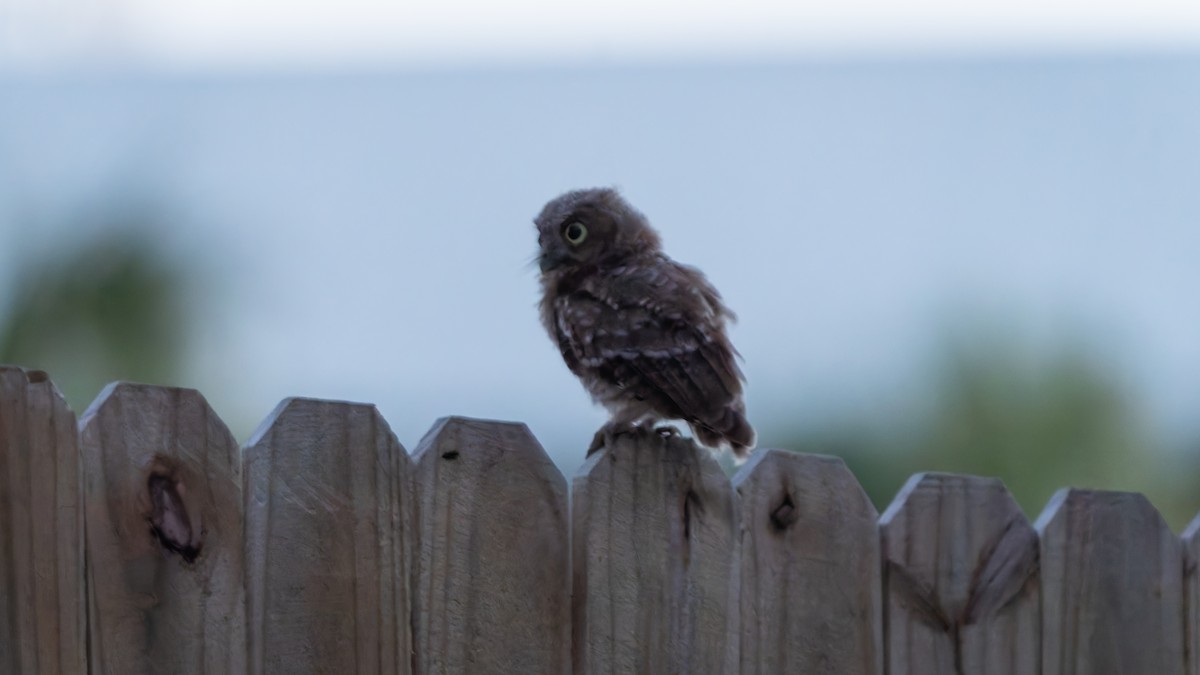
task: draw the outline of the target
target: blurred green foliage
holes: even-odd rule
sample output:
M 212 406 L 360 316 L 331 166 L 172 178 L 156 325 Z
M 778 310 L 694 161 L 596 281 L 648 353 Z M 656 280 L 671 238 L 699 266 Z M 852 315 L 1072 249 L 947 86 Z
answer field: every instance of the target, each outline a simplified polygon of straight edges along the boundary
M 1187 449 L 1170 448 L 1151 432 L 1129 391 L 1103 359 L 1087 352 L 1081 339 L 1034 349 L 1010 333 L 983 322 L 978 329 L 950 335 L 935 351 L 935 360 L 896 418 L 859 414 L 819 428 L 776 430 L 783 447 L 842 456 L 882 511 L 908 477 L 918 471 L 948 471 L 1000 477 L 1030 517 L 1035 517 L 1058 487 L 1075 486 L 1146 492 L 1176 532 L 1200 510 L 1200 441 Z M 187 347 L 185 324 L 188 268 L 159 250 L 146 217 L 114 218 L 111 226 L 90 228 L 96 234 L 71 247 L 51 246 L 45 255 L 26 254 L 4 282 L 9 294 L 0 300 L 0 361 L 49 371 L 73 408 L 82 412 L 105 383 L 118 379 L 177 385 Z
M 915 390 L 902 419 L 852 419 L 820 429 L 794 430 L 782 436 L 793 439 L 785 447 L 842 456 L 882 512 L 910 475 L 922 471 L 943 471 L 1000 477 L 1030 518 L 1035 518 L 1056 490 L 1066 486 L 1144 492 L 1159 509 L 1176 533 L 1200 510 L 1200 447 L 1170 448 L 1150 431 L 1128 390 L 1098 356 L 1091 355 L 1078 339 L 1050 347 L 1031 348 L 1004 331 L 984 327 L 942 343 L 926 380 L 928 390 Z
M 175 385 L 185 352 L 186 333 L 182 328 L 186 276 L 183 268 L 162 255 L 143 218 L 126 218 L 105 227 L 94 228 L 95 235 L 68 246 L 52 246 L 49 253 L 24 255 L 1 287 L 7 289 L 7 297 L 0 299 L 0 362 L 47 370 L 72 407 L 81 413 L 107 382 L 119 379 Z

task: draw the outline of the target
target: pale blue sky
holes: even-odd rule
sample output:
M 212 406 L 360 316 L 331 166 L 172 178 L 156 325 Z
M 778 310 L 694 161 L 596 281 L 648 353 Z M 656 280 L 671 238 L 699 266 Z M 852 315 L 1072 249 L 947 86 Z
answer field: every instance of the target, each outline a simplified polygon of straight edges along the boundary
M 810 425 L 852 409 L 882 417 L 905 409 L 945 327 L 960 313 L 988 315 L 1033 341 L 1079 335 L 1131 385 L 1151 417 L 1166 433 L 1194 434 L 1200 401 L 1200 190 L 1200 54 L 796 61 L 772 65 L 345 72 L 314 75 L 9 76 L 0 81 L 0 235 L 17 250 L 74 233 L 53 230 L 59 217 L 99 207 L 113 195 L 151 196 L 164 206 L 165 233 L 176 251 L 215 272 L 212 293 L 197 301 L 196 349 L 184 385 L 198 387 L 243 433 L 286 395 L 375 401 L 410 450 L 436 417 L 452 413 L 526 421 L 569 473 L 602 417 L 563 365 L 537 321 L 532 216 L 558 191 L 586 185 L 615 184 L 660 228 L 670 255 L 703 268 L 742 318 L 733 333 L 749 378 L 749 410 L 769 445 L 785 419 Z M 14 217 L 37 213 L 42 232 L 18 231 Z

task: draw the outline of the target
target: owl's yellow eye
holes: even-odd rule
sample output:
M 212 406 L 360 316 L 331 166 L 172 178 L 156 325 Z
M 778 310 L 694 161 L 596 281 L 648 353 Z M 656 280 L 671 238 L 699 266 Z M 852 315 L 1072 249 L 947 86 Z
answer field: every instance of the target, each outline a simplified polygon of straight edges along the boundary
M 588 233 L 587 228 L 582 224 L 578 222 L 571 222 L 563 229 L 563 235 L 566 241 L 573 246 L 577 246 L 583 243 L 587 237 Z

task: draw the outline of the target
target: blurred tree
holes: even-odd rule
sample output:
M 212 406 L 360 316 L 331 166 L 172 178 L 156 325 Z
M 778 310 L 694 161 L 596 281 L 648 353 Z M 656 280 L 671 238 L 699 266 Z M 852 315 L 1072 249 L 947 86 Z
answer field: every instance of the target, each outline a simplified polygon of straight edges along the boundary
M 1067 484 L 1100 488 L 1153 490 L 1153 458 L 1163 451 L 1149 435 L 1124 388 L 1081 348 L 1061 347 L 1048 355 L 1022 355 L 1015 345 L 979 339 L 952 349 L 936 380 L 935 410 L 915 452 L 922 463 L 943 470 L 1003 477 L 1017 500 L 1028 510 L 1039 510 L 1057 488 Z
M 1104 364 L 1076 343 L 1048 349 L 1022 349 L 1021 343 L 1003 331 L 983 329 L 947 340 L 939 351 L 926 388 L 915 389 L 903 420 L 850 420 L 821 429 L 792 432 L 790 447 L 842 456 L 882 511 L 910 475 L 919 471 L 946 471 L 1000 477 L 1031 518 L 1036 517 L 1057 488 L 1068 486 L 1139 491 L 1147 494 L 1177 532 L 1200 508 L 1200 457 L 1196 453 L 1170 452 L 1149 432 L 1127 390 Z
M 135 224 L 144 220 L 124 219 L 110 227 L 97 228 L 97 234 L 77 245 L 55 248 L 48 254 L 25 259 L 6 282 L 8 297 L 0 306 L 0 362 L 47 370 L 74 409 L 81 413 L 105 383 L 118 379 L 157 383 L 175 383 L 183 359 L 185 333 L 182 329 L 185 275 L 181 267 L 164 259 L 146 228 Z

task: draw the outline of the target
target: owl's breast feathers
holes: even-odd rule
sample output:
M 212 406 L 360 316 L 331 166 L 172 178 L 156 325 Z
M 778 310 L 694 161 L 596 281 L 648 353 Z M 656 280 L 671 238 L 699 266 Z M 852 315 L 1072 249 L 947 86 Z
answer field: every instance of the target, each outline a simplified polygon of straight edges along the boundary
M 735 360 L 735 352 L 725 332 L 725 322 L 734 318 L 701 272 L 658 255 L 605 269 L 580 270 L 550 281 L 542 305 L 542 319 L 568 365 L 598 401 L 615 410 L 634 402 L 652 409 L 663 418 L 686 420 L 706 445 L 728 444 L 741 455 L 753 444 L 754 433 L 745 419 L 742 398 L 743 376 Z

